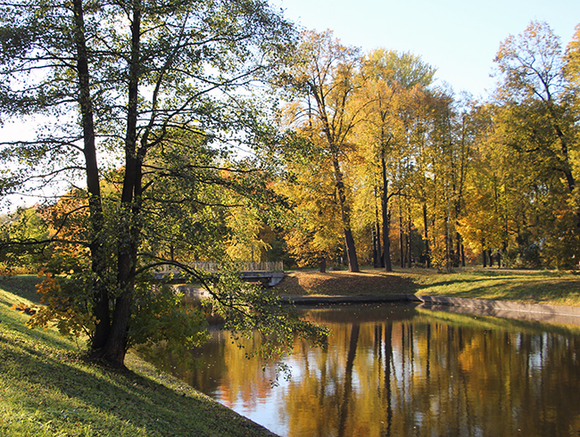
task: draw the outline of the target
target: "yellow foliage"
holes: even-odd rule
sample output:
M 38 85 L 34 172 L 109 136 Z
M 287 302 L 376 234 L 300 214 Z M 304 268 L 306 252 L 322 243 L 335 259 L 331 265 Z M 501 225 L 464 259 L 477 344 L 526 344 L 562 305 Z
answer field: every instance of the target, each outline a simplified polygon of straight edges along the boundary
M 63 292 L 58 279 L 51 273 L 44 270 L 39 271 L 39 277 L 46 276 L 40 284 L 36 285 L 37 291 L 41 296 L 41 302 L 47 306 L 39 307 L 26 324 L 30 329 L 39 328 L 47 329 L 51 325 L 57 327 L 62 336 L 67 336 L 74 335 L 76 338 L 84 334 L 88 335 L 93 332 L 96 325 L 96 317 L 73 298 L 74 294 Z

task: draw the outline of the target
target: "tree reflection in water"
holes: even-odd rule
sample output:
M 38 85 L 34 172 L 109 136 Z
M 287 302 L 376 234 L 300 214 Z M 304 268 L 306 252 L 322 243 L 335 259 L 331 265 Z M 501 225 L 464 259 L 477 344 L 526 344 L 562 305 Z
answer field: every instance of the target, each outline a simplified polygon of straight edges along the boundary
M 580 435 L 580 329 L 485 317 L 477 317 L 418 309 L 410 306 L 384 306 L 344 307 L 307 310 L 307 317 L 332 329 L 327 350 L 313 349 L 303 342 L 295 343 L 295 354 L 284 361 L 292 367 L 292 378 L 271 388 L 276 366 L 268 366 L 264 372 L 261 363 L 244 357 L 258 339 L 244 341 L 243 348 L 238 347 L 227 332 L 215 331 L 213 341 L 194 353 L 204 357 L 205 364 L 196 370 L 174 369 L 174 373 L 188 383 L 235 410 L 281 435 L 294 436 L 574 436 Z

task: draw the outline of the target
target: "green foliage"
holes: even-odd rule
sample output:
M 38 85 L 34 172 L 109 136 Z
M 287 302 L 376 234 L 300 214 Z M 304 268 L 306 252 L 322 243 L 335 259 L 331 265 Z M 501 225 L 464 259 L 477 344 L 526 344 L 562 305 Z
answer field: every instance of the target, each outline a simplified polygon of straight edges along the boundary
M 508 37 L 502 44 L 496 58 L 503 80 L 497 94 L 498 103 L 494 119 L 495 143 L 504 148 L 505 160 L 510 167 L 501 170 L 503 188 L 501 194 L 506 205 L 501 220 L 515 238 L 504 237 L 504 248 L 509 246 L 510 258 L 517 263 L 529 264 L 528 248 L 535 248 L 540 252 L 531 263 L 535 266 L 541 258 L 542 265 L 559 268 L 570 268 L 576 265 L 580 255 L 580 210 L 576 201 L 578 173 L 578 124 L 574 108 L 578 97 L 568 92 L 573 76 L 571 69 L 566 75 L 565 62 L 573 66 L 574 44 L 570 45 L 567 57 L 563 56 L 559 39 L 546 23 L 531 22 L 522 34 Z M 511 209 L 508 205 L 518 205 L 519 209 Z M 523 235 L 527 241 L 522 244 Z
M 149 350 L 155 345 L 162 345 L 164 350 L 173 352 L 177 356 L 184 356 L 185 351 L 201 344 L 208 338 L 205 315 L 200 311 L 191 309 L 183 305 L 181 295 L 167 285 L 141 280 L 135 288 L 135 295 L 127 339 L 126 348 L 139 346 Z M 37 287 L 43 306 L 32 306 L 36 312 L 26 324 L 32 328 L 47 328 L 54 325 L 63 336 L 87 336 L 89 341 L 93 341 L 97 321 L 93 313 L 92 301 L 94 275 L 83 273 L 56 277 L 50 273 L 43 272 L 45 278 Z
M 227 228 L 228 208 L 261 204 L 274 200 L 265 186 L 261 165 L 250 156 L 237 157 L 240 146 L 250 151 L 270 142 L 272 130 L 267 98 L 254 84 L 272 79 L 294 41 L 293 27 L 261 0 L 184 2 L 179 0 L 119 3 L 88 2 L 81 0 L 50 5 L 43 0 L 0 2 L 0 40 L 3 49 L 0 58 L 0 117 L 49 115 L 39 121 L 38 135 L 30 140 L 19 138 L 0 142 L 0 161 L 10 164 L 0 183 L 4 194 L 29 189 L 31 180 L 40 186 L 69 186 L 70 181 L 86 180 L 86 188 L 72 189 L 50 207 L 50 237 L 55 253 L 50 270 L 67 276 L 59 287 L 48 287 L 67 295 L 70 281 L 79 287 L 79 305 L 86 301 L 95 318 L 93 349 L 100 356 L 121 367 L 126 346 L 133 343 L 126 338 L 132 309 L 144 308 L 159 315 L 172 305 L 171 300 L 144 301 L 141 276 L 165 261 L 186 263 L 199 259 L 219 259 L 225 252 L 223 241 L 243 227 Z M 85 311 L 67 298 L 54 303 L 71 309 L 74 314 Z M 75 328 L 84 324 L 90 332 L 92 327 L 57 309 Z M 169 319 L 160 316 L 159 332 L 168 331 Z M 182 333 L 198 323 L 179 328 L 176 317 L 174 329 Z M 153 333 L 152 327 L 136 333 L 142 342 L 146 332 Z
M 48 225 L 38 206 L 27 208 L 19 208 L 13 213 L 5 216 L 0 219 L 0 255 L 2 260 L 1 264 L 2 268 L 8 270 L 17 268 L 26 269 L 30 272 L 38 270 L 42 264 L 50 255 L 50 250 L 46 250 L 45 246 L 42 242 L 46 242 L 49 234 L 48 229 Z
M 252 353 L 267 361 L 275 361 L 292 352 L 292 346 L 296 337 L 308 340 L 312 346 L 324 347 L 329 332 L 325 327 L 302 320 L 298 314 L 291 308 L 282 305 L 279 294 L 271 289 L 265 289 L 261 286 L 243 282 L 236 270 L 235 264 L 218 272 L 213 283 L 206 282 L 205 286 L 211 295 L 211 299 L 204 303 L 208 311 L 214 312 L 225 320 L 224 328 L 231 330 L 235 338 L 251 338 L 255 335 L 260 335 L 263 340 L 259 348 Z
M 190 364 L 187 360 L 189 350 L 204 343 L 210 336 L 206 329 L 207 323 L 205 315 L 200 309 L 187 306 L 182 301 L 183 295 L 167 285 L 150 282 L 141 282 L 135 289 L 135 306 L 132 312 L 127 348 L 135 347 L 155 360 L 156 356 L 160 361 L 169 353 L 185 363 Z

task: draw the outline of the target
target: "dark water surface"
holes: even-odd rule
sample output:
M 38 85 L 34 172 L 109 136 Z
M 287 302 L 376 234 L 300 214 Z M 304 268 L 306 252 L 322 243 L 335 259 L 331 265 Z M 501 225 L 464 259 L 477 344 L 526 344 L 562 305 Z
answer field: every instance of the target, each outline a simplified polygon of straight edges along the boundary
M 207 364 L 194 372 L 176 368 L 174 373 L 189 384 L 236 411 L 282 436 L 580 436 L 580 328 L 434 311 L 411 306 L 371 305 L 351 307 L 345 306 L 306 310 L 307 318 L 328 326 L 332 332 L 327 350 L 312 349 L 299 340 L 295 345 L 295 354 L 284 361 L 293 370 L 290 381 L 282 379 L 278 387 L 270 387 L 276 371 L 273 365 L 264 371 L 258 361 L 245 359 L 245 353 L 257 340 L 247 341 L 242 349 L 234 344 L 228 332 L 216 330 L 210 343 L 200 350 Z

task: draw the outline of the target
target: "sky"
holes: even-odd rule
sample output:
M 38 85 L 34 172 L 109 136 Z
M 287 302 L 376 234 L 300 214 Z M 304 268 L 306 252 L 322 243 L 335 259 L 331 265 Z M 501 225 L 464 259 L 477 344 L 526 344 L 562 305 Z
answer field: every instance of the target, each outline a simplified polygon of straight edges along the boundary
M 509 36 L 521 34 L 532 20 L 547 22 L 555 34 L 561 37 L 563 49 L 572 38 L 576 25 L 580 24 L 580 0 L 489 0 L 485 1 L 461 0 L 271 0 L 271 6 L 284 9 L 284 16 L 303 28 L 321 31 L 331 29 L 343 45 L 360 47 L 365 51 L 380 48 L 413 53 L 438 70 L 436 74 L 439 83 L 448 82 L 456 93 L 467 91 L 475 97 L 486 97 L 495 87 L 496 79 L 489 76 L 494 72 L 494 58 L 501 42 Z

